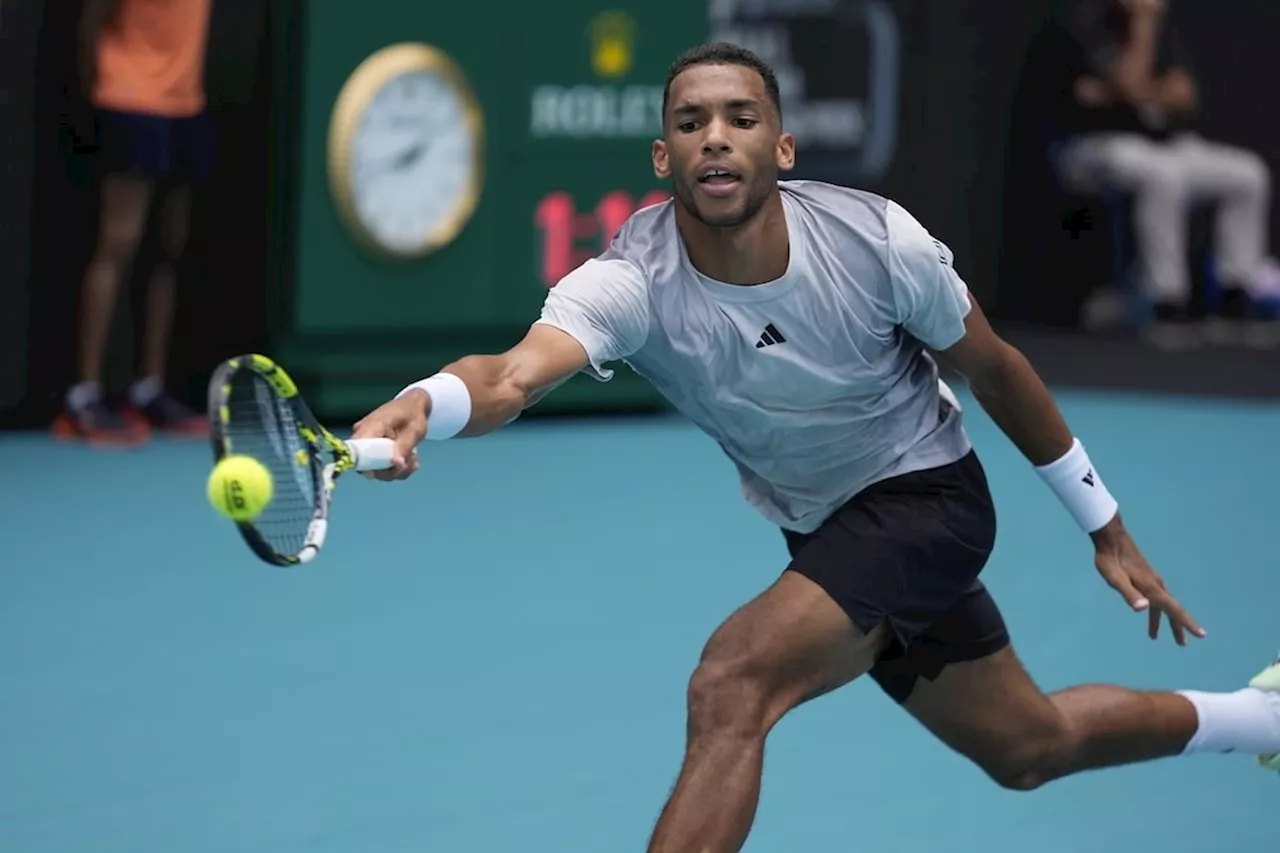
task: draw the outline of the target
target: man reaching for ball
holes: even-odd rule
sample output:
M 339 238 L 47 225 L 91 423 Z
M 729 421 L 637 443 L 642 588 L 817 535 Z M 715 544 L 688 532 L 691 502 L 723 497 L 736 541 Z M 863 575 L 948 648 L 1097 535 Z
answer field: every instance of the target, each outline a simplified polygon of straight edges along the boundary
M 777 81 L 761 59 L 733 45 L 694 48 L 675 62 L 668 77 L 662 138 L 652 146 L 654 172 L 673 183 L 674 200 L 635 212 L 605 253 L 572 272 L 548 293 L 541 316 L 521 342 L 501 355 L 471 355 L 407 389 L 357 423 L 355 438 L 392 437 L 399 447 L 395 469 L 375 476 L 394 480 L 413 474 L 420 440 L 482 435 L 515 419 L 522 410 L 580 370 L 607 382 L 608 362 L 624 360 L 717 442 L 736 464 L 747 499 L 781 531 L 792 559 L 775 583 L 728 618 L 712 635 L 688 686 L 688 741 L 681 774 L 649 843 L 649 853 L 722 853 L 739 850 L 748 836 L 759 796 L 765 738 L 783 714 L 867 674 L 945 744 L 979 764 L 1000 785 L 1021 790 L 1096 768 L 1197 753 L 1243 753 L 1280 770 L 1280 663 L 1236 693 L 1143 692 L 1099 684 L 1043 694 L 1020 665 L 999 610 L 979 578 L 993 547 L 997 522 L 985 475 L 962 424 L 961 406 L 940 379 L 933 354 L 967 377 L 974 395 L 1092 539 L 1098 573 L 1138 612 L 1146 612 L 1152 639 L 1166 619 L 1177 644 L 1205 635 L 1141 554 L 1092 462 L 1026 358 L 996 336 L 952 264 L 952 254 L 901 206 L 875 195 L 816 182 L 777 180 L 794 162 L 794 139 L 783 131 Z

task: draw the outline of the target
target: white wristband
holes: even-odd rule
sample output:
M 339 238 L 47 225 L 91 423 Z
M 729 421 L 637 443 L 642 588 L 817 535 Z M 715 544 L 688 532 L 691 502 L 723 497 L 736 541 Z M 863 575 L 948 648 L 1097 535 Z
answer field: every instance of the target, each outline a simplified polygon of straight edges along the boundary
M 1103 527 L 1115 517 L 1119 504 L 1109 492 L 1091 462 L 1083 446 L 1078 439 L 1074 439 L 1071 449 L 1059 459 L 1046 465 L 1035 467 L 1036 472 L 1050 487 L 1085 532 L 1092 533 Z
M 422 389 L 429 397 L 431 402 L 426 439 L 431 440 L 445 440 L 455 437 L 468 425 L 471 414 L 471 398 L 466 385 L 460 378 L 452 374 L 441 372 L 408 386 L 397 394 L 397 398 L 414 389 Z

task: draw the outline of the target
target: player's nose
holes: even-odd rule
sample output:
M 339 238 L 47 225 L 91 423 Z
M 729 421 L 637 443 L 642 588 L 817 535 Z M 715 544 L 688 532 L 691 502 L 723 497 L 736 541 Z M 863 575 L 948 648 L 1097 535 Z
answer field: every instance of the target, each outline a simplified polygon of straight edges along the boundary
M 731 150 L 731 144 L 727 124 L 719 119 L 713 119 L 707 124 L 703 141 L 703 153 L 727 152 Z

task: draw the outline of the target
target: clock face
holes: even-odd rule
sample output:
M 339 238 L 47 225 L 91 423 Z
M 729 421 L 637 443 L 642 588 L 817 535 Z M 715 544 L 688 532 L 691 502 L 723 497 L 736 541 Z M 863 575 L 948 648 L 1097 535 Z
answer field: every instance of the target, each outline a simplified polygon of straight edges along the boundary
M 414 69 L 392 76 L 377 90 L 367 104 L 351 138 L 347 179 L 353 210 L 364 229 L 380 246 L 396 254 L 412 254 L 433 248 L 452 239 L 468 217 L 475 202 L 480 152 L 477 124 L 473 121 L 471 104 L 450 75 L 431 69 Z

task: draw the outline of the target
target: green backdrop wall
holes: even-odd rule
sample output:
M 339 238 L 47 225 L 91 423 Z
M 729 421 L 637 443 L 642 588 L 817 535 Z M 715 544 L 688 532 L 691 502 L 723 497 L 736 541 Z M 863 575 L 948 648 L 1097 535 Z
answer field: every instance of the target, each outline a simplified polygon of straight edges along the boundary
M 273 353 L 305 380 L 318 409 L 343 414 L 367 410 L 404 385 L 469 352 L 497 351 L 515 342 L 535 318 L 549 285 L 602 246 L 637 205 L 667 197 L 650 168 L 650 145 L 660 131 L 660 100 L 667 66 L 676 54 L 707 36 L 707 15 L 702 3 L 661 0 L 602 8 L 596 1 L 564 0 L 553 5 L 509 3 L 499 13 L 488 5 L 410 3 L 406 0 L 366 0 L 355 9 L 348 4 L 309 4 L 291 28 L 294 49 L 279 51 L 298 61 L 291 76 L 297 111 L 289 131 L 293 182 L 278 202 L 290 226 L 279 235 L 291 245 L 291 262 L 281 268 Z M 475 215 L 454 242 L 430 256 L 410 262 L 385 261 L 365 252 L 343 227 L 329 189 L 326 156 L 329 123 L 334 102 L 352 70 L 377 49 L 403 41 L 421 41 L 442 50 L 461 66 L 483 110 L 486 128 L 483 192 Z M 542 404 L 544 408 L 648 407 L 659 404 L 656 394 L 626 370 L 606 385 L 580 376 Z M 631 37 L 601 42 L 601 15 L 620 15 Z

